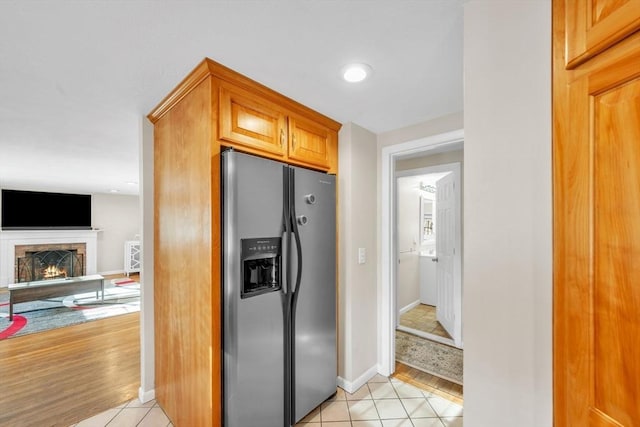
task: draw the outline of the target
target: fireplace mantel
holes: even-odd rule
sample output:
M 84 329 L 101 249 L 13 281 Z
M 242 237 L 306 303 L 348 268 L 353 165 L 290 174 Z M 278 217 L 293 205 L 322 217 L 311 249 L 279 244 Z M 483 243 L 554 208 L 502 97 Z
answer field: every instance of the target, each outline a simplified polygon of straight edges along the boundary
M 86 243 L 86 252 L 85 259 L 87 275 L 96 274 L 97 270 L 97 234 L 99 230 L 10 230 L 5 231 L 0 231 L 0 287 L 5 287 L 14 282 L 15 245 L 45 244 L 68 243 Z

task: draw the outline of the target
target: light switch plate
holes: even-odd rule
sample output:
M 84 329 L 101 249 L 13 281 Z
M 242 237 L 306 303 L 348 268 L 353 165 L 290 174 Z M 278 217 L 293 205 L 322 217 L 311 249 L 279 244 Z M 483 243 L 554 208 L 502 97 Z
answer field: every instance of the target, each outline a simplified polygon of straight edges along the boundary
M 365 248 L 358 248 L 358 263 L 360 264 L 364 264 L 366 261 L 366 252 Z

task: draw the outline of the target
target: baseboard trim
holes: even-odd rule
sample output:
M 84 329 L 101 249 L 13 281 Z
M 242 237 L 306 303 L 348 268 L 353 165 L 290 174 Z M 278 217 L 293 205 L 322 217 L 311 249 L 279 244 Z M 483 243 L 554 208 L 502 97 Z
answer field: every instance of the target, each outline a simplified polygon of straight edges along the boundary
M 97 274 L 102 275 L 110 275 L 121 274 L 125 274 L 125 271 L 123 270 L 114 270 L 110 271 L 105 271 L 97 273 Z
M 420 300 L 417 300 L 400 309 L 400 315 L 404 314 L 405 313 L 419 305 L 421 304 Z
M 369 380 L 375 376 L 378 372 L 377 366 L 372 366 L 361 375 L 353 381 L 349 381 L 341 377 L 338 377 L 338 386 L 345 390 L 345 391 L 349 393 L 353 393 L 357 391 L 361 387 L 366 384 Z
M 146 392 L 141 386 L 138 391 L 138 397 L 141 402 L 144 403 L 148 402 L 154 399 L 155 399 L 155 389 L 147 390 Z

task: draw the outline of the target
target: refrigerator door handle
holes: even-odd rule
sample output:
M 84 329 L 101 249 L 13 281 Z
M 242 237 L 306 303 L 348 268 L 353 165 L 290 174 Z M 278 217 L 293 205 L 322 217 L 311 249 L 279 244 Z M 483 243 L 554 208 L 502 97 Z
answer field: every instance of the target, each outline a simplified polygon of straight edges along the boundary
M 294 197 L 295 193 L 295 170 L 291 168 L 289 178 L 289 193 L 291 210 L 290 211 L 290 217 L 291 233 L 293 234 L 296 246 L 297 256 L 297 270 L 295 284 L 292 289 L 293 299 L 292 311 L 294 315 L 297 301 L 297 294 L 300 287 L 302 272 L 302 249 L 298 227 L 298 218 L 296 214 Z M 303 216 L 305 221 L 304 222 L 306 225 L 307 218 Z
M 285 165 L 282 166 L 283 176 L 282 182 L 283 186 L 282 226 L 282 246 L 283 244 L 282 252 L 284 271 L 284 277 L 282 281 L 282 290 L 285 296 L 289 295 L 291 287 L 291 275 L 290 270 L 291 258 L 290 254 L 291 242 L 290 210 L 289 179 L 289 167 Z
M 295 304 L 297 299 L 296 296 L 300 287 L 301 282 L 302 270 L 302 248 L 299 235 L 298 228 L 295 222 L 296 221 L 292 221 L 293 225 L 293 230 L 292 234 L 293 234 L 296 246 L 297 254 L 297 270 L 295 284 L 292 290 L 294 297 L 294 313 L 295 311 Z

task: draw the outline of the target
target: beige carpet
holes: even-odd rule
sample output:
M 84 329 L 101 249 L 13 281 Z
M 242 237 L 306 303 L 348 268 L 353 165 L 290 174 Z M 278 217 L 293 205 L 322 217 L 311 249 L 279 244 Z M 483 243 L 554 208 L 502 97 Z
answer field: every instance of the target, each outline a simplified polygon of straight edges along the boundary
M 407 365 L 458 384 L 463 384 L 463 351 L 460 349 L 432 341 L 400 331 L 396 331 L 396 360 L 401 362 Z

